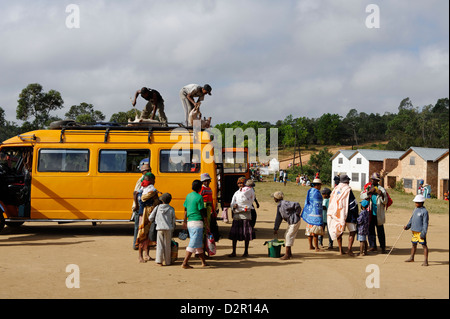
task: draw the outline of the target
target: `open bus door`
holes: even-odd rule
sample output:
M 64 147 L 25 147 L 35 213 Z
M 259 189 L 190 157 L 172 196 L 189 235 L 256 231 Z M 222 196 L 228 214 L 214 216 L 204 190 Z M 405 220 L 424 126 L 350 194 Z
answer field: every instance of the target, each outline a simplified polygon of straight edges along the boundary
M 248 156 L 248 148 L 222 148 L 222 163 L 217 163 L 218 189 L 218 201 L 220 202 L 222 209 L 229 207 L 234 193 L 238 190 L 237 181 L 239 177 L 243 176 L 247 179 L 250 178 L 250 174 Z
M 30 200 L 31 178 L 33 151 L 33 147 L 16 147 L 12 148 L 4 148 L 0 153 L 0 231 L 5 225 L 14 226 L 18 226 L 24 223 L 22 220 L 30 217 Z M 9 217 L 7 221 L 3 214 L 5 213 Z

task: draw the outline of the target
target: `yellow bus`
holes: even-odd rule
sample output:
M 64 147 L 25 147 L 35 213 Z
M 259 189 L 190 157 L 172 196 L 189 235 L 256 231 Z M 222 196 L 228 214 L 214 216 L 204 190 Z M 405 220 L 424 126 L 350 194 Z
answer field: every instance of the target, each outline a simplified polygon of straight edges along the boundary
M 50 221 L 61 222 L 84 221 L 92 222 L 107 221 L 130 221 L 134 185 L 141 176 L 139 165 L 142 160 L 148 159 L 152 172 L 156 177 L 155 188 L 161 192 L 168 192 L 172 194 L 172 205 L 175 209 L 177 219 L 182 219 L 184 215 L 184 199 L 191 190 L 192 181 L 200 178 L 201 173 L 208 173 L 212 180 L 210 186 L 213 191 L 214 207 L 218 207 L 218 177 L 221 173 L 214 160 L 214 150 L 209 133 L 204 130 L 196 131 L 178 126 L 160 127 L 152 125 L 128 126 L 124 125 L 100 124 L 88 126 L 71 124 L 50 129 L 33 131 L 8 139 L 0 144 L 0 230 L 5 225 L 20 225 L 25 222 L 36 221 Z

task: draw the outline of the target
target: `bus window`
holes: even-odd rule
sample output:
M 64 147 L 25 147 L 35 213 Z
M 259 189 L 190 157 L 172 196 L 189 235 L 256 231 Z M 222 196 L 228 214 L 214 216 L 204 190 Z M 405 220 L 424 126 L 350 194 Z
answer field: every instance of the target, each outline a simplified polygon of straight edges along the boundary
M 169 150 L 160 150 L 160 171 L 167 173 L 179 172 L 192 173 L 196 173 L 200 172 L 200 150 L 190 150 L 174 149 Z
M 116 172 L 131 173 L 140 172 L 139 167 L 139 163 L 144 159 L 150 159 L 150 152 L 148 149 L 142 150 L 111 150 L 100 150 L 99 165 L 99 172 Z
M 81 149 L 42 149 L 39 151 L 38 166 L 38 172 L 88 172 L 89 168 L 89 150 Z

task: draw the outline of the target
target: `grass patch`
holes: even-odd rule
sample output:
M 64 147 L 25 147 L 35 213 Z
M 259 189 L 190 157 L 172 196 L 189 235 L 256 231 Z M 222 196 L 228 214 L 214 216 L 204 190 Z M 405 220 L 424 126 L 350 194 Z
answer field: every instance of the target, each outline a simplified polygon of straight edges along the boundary
M 309 186 L 298 186 L 293 182 L 287 182 L 286 186 L 282 183 L 270 181 L 265 182 L 256 182 L 255 190 L 258 202 L 269 202 L 274 200 L 271 196 L 275 191 L 282 191 L 285 195 L 286 200 L 299 202 L 302 207 L 303 208 Z M 412 201 L 415 196 L 411 194 L 401 192 L 391 189 L 387 189 L 394 203 L 389 207 L 389 211 L 392 211 L 396 209 L 406 209 L 412 212 L 415 206 Z M 425 206 L 430 214 L 449 214 L 449 201 L 445 201 L 441 199 L 435 199 L 431 198 L 426 200 Z M 360 201 L 360 191 L 356 190 L 355 189 L 354 194 L 359 203 Z M 327 187 L 332 189 L 330 185 L 323 185 L 322 188 Z

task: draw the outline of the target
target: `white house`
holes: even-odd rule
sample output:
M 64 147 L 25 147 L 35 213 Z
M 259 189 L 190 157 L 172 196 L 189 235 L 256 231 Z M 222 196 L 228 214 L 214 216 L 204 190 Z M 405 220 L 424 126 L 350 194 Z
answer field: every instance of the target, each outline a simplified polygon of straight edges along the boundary
M 335 186 L 333 178 L 339 174 L 346 174 L 350 176 L 349 171 L 350 173 L 350 162 L 349 158 L 355 153 L 358 152 L 355 150 L 340 150 L 334 154 L 331 158 L 332 164 L 332 177 L 331 184 L 333 187 Z
M 402 151 L 389 151 L 381 150 L 359 149 L 349 157 L 349 173 L 346 174 L 351 178 L 350 185 L 354 190 L 362 190 L 365 184 L 369 182 L 373 173 L 378 173 L 382 176 L 385 169 L 384 163 L 386 159 L 398 159 L 405 153 Z

